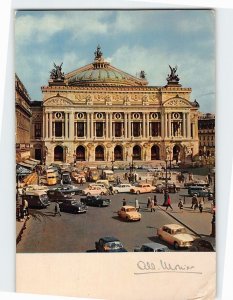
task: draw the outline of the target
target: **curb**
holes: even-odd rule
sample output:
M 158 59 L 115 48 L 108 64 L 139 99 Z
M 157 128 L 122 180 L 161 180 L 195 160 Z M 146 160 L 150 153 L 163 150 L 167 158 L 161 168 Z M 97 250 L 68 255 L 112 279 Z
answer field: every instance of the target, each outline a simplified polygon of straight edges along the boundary
M 172 214 L 166 211 L 160 206 L 158 204 L 158 208 L 167 214 L 175 220 L 187 228 L 188 228 L 189 232 L 190 231 L 199 237 L 203 237 L 202 236 L 188 226 L 177 218 Z
M 26 224 L 27 222 L 30 218 L 30 216 L 24 220 L 22 226 L 22 227 L 18 234 L 16 238 L 16 246 L 21 240 L 23 232 L 26 228 Z

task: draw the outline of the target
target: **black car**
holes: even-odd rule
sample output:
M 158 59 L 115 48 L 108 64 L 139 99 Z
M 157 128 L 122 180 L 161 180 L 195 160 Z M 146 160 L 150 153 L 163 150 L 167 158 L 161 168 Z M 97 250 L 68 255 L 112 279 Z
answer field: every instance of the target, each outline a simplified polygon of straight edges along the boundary
M 123 247 L 122 243 L 116 238 L 111 236 L 110 237 L 106 237 L 100 238 L 98 242 L 95 242 L 95 247 L 97 252 L 127 252 L 127 250 Z
M 87 208 L 86 205 L 77 200 L 70 198 L 71 199 L 66 199 L 61 202 L 59 202 L 60 211 L 63 212 L 80 213 L 85 213 L 87 212 Z
M 105 207 L 110 205 L 111 201 L 110 199 L 104 198 L 100 196 L 89 196 L 82 198 L 79 200 L 89 206 Z
M 47 194 L 50 200 L 57 200 L 65 198 L 67 195 L 72 196 L 76 195 L 80 195 L 82 194 L 82 190 L 78 188 L 74 187 L 70 185 L 67 185 L 63 186 L 59 186 L 55 188 L 51 189 L 47 191 Z
M 216 250 L 215 242 L 215 238 L 211 237 L 202 237 L 204 238 L 199 238 L 195 239 L 192 245 L 189 249 L 189 251 L 194 252 L 215 252 Z
M 71 182 L 71 177 L 69 172 L 63 172 L 61 176 L 61 180 L 62 184 L 71 184 L 72 180 Z

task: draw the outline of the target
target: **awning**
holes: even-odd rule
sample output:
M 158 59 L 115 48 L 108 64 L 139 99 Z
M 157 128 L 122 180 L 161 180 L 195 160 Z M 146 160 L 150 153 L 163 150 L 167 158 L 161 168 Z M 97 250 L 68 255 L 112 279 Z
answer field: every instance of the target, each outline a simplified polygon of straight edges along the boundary
M 33 161 L 32 159 L 27 159 L 22 162 L 30 165 L 31 165 L 35 167 L 38 163 L 37 161 Z
M 28 169 L 33 170 L 35 167 L 35 165 L 28 164 L 24 162 L 19 162 L 18 165 L 22 166 Z
M 16 170 L 18 174 L 30 174 L 32 171 L 18 164 L 16 166 Z

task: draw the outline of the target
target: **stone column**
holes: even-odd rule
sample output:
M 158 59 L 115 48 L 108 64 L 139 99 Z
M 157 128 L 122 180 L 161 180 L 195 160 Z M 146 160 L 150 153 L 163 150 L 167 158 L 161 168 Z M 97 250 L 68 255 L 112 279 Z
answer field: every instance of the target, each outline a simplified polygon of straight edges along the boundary
M 186 132 L 186 113 L 183 113 L 183 136 L 185 139 L 187 135 Z
M 105 124 L 105 139 L 108 139 L 109 137 L 109 113 L 106 113 Z
M 168 136 L 170 139 L 171 135 L 171 113 L 168 113 Z
M 165 116 L 164 121 L 164 137 L 166 138 L 168 136 L 167 129 L 167 113 L 165 113 L 164 118 Z
M 86 114 L 86 138 L 89 139 L 90 137 L 90 115 L 88 111 Z
M 164 138 L 165 134 L 164 126 L 165 128 L 164 123 L 164 114 L 165 113 L 161 112 L 161 124 L 160 122 L 161 126 L 161 137 Z
M 68 139 L 68 115 L 69 115 L 66 111 L 65 113 L 65 139 Z
M 52 136 L 52 112 L 50 112 L 49 115 L 49 137 L 51 140 Z
M 128 113 L 128 138 L 131 138 L 131 133 L 132 135 L 131 128 L 131 113 Z
M 128 136 L 127 133 L 127 113 L 124 113 L 124 137 L 126 140 Z
M 188 112 L 187 117 L 187 138 L 190 139 L 191 135 L 190 133 L 191 129 L 190 115 Z
M 90 116 L 90 132 L 91 130 L 90 134 L 90 138 L 93 138 L 94 137 L 93 126 L 93 113 L 91 113 Z
M 148 112 L 146 115 L 146 129 L 147 133 L 146 134 L 146 138 L 149 138 L 150 134 L 150 125 L 149 118 L 150 114 Z
M 47 140 L 48 136 L 48 112 L 45 112 L 45 137 Z
M 110 124 L 109 124 L 110 126 L 109 131 L 110 129 L 109 136 L 111 140 L 112 138 L 112 113 L 110 113 L 110 119 L 109 120 Z
M 146 138 L 146 116 L 144 111 L 143 114 L 143 130 L 142 137 L 145 138 Z
M 69 124 L 69 136 L 70 140 L 74 140 L 74 113 L 72 112 L 70 113 Z

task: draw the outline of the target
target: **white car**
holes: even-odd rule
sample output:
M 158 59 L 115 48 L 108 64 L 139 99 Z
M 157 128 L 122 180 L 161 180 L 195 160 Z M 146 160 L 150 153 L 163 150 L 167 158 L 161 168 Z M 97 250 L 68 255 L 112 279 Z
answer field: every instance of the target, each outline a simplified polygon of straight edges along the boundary
M 108 190 L 106 188 L 102 188 L 99 186 L 91 186 L 83 190 L 83 195 L 104 195 L 108 194 Z
M 120 184 L 118 185 L 113 187 L 113 193 L 126 193 L 130 192 L 130 188 L 131 190 L 133 186 L 131 184 L 123 183 L 124 184 Z

